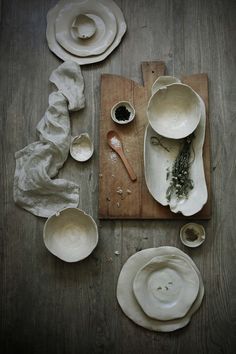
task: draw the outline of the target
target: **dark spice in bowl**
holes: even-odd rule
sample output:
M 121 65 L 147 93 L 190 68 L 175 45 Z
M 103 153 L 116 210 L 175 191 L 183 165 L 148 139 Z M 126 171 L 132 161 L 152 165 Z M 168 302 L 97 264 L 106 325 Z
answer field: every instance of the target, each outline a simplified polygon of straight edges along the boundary
M 130 114 L 130 112 L 126 107 L 122 105 L 117 108 L 116 107 L 115 114 L 115 118 L 119 121 L 125 121 L 129 120 L 131 112 Z

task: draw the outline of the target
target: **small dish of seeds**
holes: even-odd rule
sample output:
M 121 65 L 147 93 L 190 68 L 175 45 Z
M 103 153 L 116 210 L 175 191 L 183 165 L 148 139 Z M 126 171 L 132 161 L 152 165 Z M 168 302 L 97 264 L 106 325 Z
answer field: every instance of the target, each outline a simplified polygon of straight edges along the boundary
M 124 124 L 122 125 L 129 123 L 134 119 L 135 115 L 135 110 L 131 103 L 127 101 L 120 101 L 113 106 L 111 110 L 111 117 L 114 122 L 120 124 Z
M 196 247 L 200 246 L 205 240 L 205 230 L 203 226 L 199 224 L 195 223 L 189 223 L 184 225 L 183 225 L 181 229 L 180 230 L 180 238 L 183 244 L 189 247 L 195 248 Z

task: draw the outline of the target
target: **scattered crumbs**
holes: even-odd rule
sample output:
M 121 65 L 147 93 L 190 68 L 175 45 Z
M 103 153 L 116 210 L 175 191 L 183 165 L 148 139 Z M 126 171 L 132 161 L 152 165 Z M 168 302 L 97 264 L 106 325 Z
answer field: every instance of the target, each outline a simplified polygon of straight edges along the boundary
M 111 151 L 110 154 L 110 158 L 113 163 L 116 163 L 117 161 L 117 154 L 113 151 Z
M 112 175 L 113 179 L 115 176 L 113 173 Z
M 116 255 L 120 255 L 120 252 L 119 251 L 115 251 L 114 254 Z
M 123 191 L 121 187 L 117 187 L 117 188 L 116 192 L 121 195 L 123 194 Z
M 102 178 L 103 174 L 102 175 L 100 172 L 99 177 Z
M 127 189 L 127 194 L 131 194 L 133 192 L 129 189 Z
M 126 149 L 126 152 L 129 153 L 129 151 L 130 150 Z
M 107 202 L 108 201 L 111 201 L 110 197 L 106 197 Z
M 118 202 L 116 203 L 118 208 L 120 207 L 120 203 Z

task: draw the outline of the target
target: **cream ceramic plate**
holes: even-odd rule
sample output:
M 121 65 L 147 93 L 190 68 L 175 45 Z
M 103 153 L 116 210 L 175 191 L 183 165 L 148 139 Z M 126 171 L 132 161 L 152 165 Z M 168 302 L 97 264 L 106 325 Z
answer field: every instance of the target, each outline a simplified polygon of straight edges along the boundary
M 46 34 L 48 45 L 51 51 L 60 58 L 65 61 L 68 60 L 74 61 L 80 65 L 84 65 L 99 62 L 105 59 L 119 44 L 122 38 L 126 31 L 127 26 L 125 22 L 124 17 L 120 9 L 113 0 L 101 0 L 98 2 L 109 8 L 114 15 L 116 19 L 117 25 L 117 32 L 113 42 L 104 52 L 98 55 L 85 57 L 78 57 L 69 53 L 63 48 L 59 44 L 56 40 L 55 33 L 55 29 L 54 25 L 57 17 L 60 11 L 64 6 L 70 2 L 67 0 L 60 0 L 57 5 L 48 12 L 47 17 L 47 27 Z M 70 1 L 73 3 L 77 3 L 77 1 Z
M 156 132 L 161 135 L 168 138 L 177 139 L 183 138 L 191 134 L 196 128 L 200 120 L 201 114 L 201 103 L 197 94 L 190 86 L 180 83 L 174 83 L 163 86 L 153 93 L 148 103 L 147 112 L 149 123 Z
M 98 240 L 98 233 L 97 226 L 93 218 L 77 208 L 66 208 L 47 219 L 44 227 L 43 236 L 46 248 L 54 255 L 66 262 L 75 262 L 85 259 L 93 251 L 97 244 Z
M 193 180 L 194 188 L 190 190 L 188 199 L 180 199 L 172 198 L 169 202 L 166 197 L 166 192 L 169 186 L 170 181 L 167 178 L 167 171 L 171 169 L 179 151 L 181 140 L 171 139 L 165 138 L 155 132 L 149 124 L 147 125 L 144 137 L 144 170 L 146 183 L 149 191 L 156 201 L 165 206 L 169 205 L 172 212 L 180 212 L 187 217 L 195 214 L 201 210 L 203 206 L 207 201 L 208 196 L 204 170 L 203 159 L 202 155 L 205 136 L 206 115 L 204 102 L 198 95 L 201 105 L 201 113 L 200 122 L 194 133 L 195 137 L 192 143 L 192 155 L 191 160 L 193 160 L 190 170 L 191 179 Z M 151 143 L 151 137 L 156 137 L 159 142 L 159 145 L 155 145 Z
M 150 317 L 155 319 L 165 321 L 180 318 L 186 315 L 198 295 L 199 287 L 199 278 L 194 268 L 183 259 L 181 259 L 175 256 L 159 256 L 154 258 L 137 272 L 133 284 L 134 293 L 138 302 L 146 314 Z
M 190 321 L 193 314 L 197 311 L 201 304 L 204 294 L 204 287 L 201 275 L 198 269 L 190 257 L 177 248 L 167 246 L 165 247 L 153 248 L 140 251 L 129 258 L 123 267 L 120 273 L 117 286 L 117 299 L 123 311 L 132 321 L 141 326 L 154 331 L 169 332 L 179 329 L 187 325 Z M 133 282 L 136 275 L 140 268 L 141 268 L 146 264 L 151 261 L 152 258 L 165 255 L 174 256 L 184 260 L 195 269 L 199 278 L 199 292 L 196 299 L 191 308 L 185 316 L 178 319 L 167 321 L 161 321 L 150 318 L 144 312 L 136 300 L 133 291 Z
M 85 2 L 69 3 L 64 6 L 60 11 L 56 19 L 55 26 L 55 32 L 58 43 L 66 50 L 72 54 L 83 57 L 88 56 L 102 54 L 111 44 L 116 36 L 117 28 L 116 19 L 112 11 L 101 3 L 94 0 L 86 0 Z M 95 34 L 90 37 L 92 38 L 84 39 L 76 38 L 76 34 L 73 29 L 73 24 L 78 15 L 83 15 L 81 14 L 87 15 L 94 21 L 96 30 Z

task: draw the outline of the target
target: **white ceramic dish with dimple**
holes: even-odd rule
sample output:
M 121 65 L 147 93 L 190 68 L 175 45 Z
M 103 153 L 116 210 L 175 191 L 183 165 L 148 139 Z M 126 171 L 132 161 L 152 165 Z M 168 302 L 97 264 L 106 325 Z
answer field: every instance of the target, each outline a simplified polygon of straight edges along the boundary
M 82 260 L 90 255 L 98 243 L 98 233 L 97 226 L 93 218 L 78 208 L 67 208 L 48 218 L 44 226 L 43 237 L 46 248 L 54 255 L 66 262 L 76 262 Z
M 79 14 L 75 19 L 72 24 L 71 31 L 73 37 L 74 35 L 74 38 L 85 39 L 91 38 L 95 33 L 96 31 L 96 26 L 95 22 L 90 16 L 82 14 Z
M 111 117 L 112 119 L 115 123 L 123 125 L 129 123 L 134 120 L 135 114 L 135 110 L 131 103 L 127 101 L 119 101 L 112 107 L 111 112 Z M 117 108 L 122 107 L 120 106 L 124 106 L 130 113 L 129 119 L 125 120 L 118 120 L 116 117 L 116 112 Z
M 80 65 L 84 65 L 99 62 L 105 59 L 109 55 L 110 55 L 115 48 L 120 44 L 122 38 L 125 33 L 127 28 L 125 20 L 122 12 L 113 0 L 100 0 L 100 3 L 109 8 L 114 15 L 116 19 L 117 25 L 117 32 L 113 42 L 111 44 L 104 52 L 98 55 L 85 57 L 80 57 L 73 55 L 65 50 L 57 41 L 55 35 L 55 29 L 54 25 L 57 17 L 60 11 L 68 2 L 68 0 L 60 0 L 57 5 L 50 10 L 47 15 L 47 25 L 46 36 L 49 48 L 52 52 L 64 61 L 69 60 L 76 62 Z M 100 19 L 100 17 L 96 20 Z
M 67 51 L 74 55 L 83 57 L 101 54 L 112 44 L 117 32 L 117 26 L 116 19 L 112 11 L 101 3 L 93 0 L 86 0 L 85 2 L 67 3 L 60 11 L 55 22 L 55 33 L 58 43 Z M 91 17 L 95 24 L 96 30 L 95 34 L 91 38 L 81 39 L 73 35 L 74 21 L 77 17 L 77 15 L 86 14 Z
M 138 302 L 146 314 L 150 317 L 159 320 L 165 321 L 184 317 L 190 309 L 198 294 L 199 288 L 199 279 L 195 269 L 184 260 L 174 256 L 159 256 L 154 258 L 138 271 L 134 279 L 133 286 L 134 293 Z
M 197 94 L 190 86 L 180 83 L 173 83 L 161 87 L 152 95 L 148 103 L 147 111 L 147 115 L 149 123 L 156 132 L 160 135 L 168 138 L 175 139 L 183 138 L 191 134 L 196 128 L 199 123 L 201 115 L 201 103 Z
M 192 316 L 200 307 L 204 294 L 204 287 L 201 275 L 195 264 L 189 256 L 175 247 L 165 246 L 166 247 L 152 248 L 138 252 L 129 258 L 124 265 L 119 275 L 117 287 L 117 298 L 118 302 L 126 316 L 128 317 L 137 324 L 150 330 L 164 332 L 170 332 L 185 327 L 190 321 Z M 138 271 L 153 258 L 159 256 L 175 256 L 184 260 L 195 269 L 199 278 L 199 291 L 196 299 L 189 311 L 184 317 L 168 321 L 163 321 L 152 319 L 146 315 L 136 300 L 133 291 L 133 281 Z
M 82 162 L 84 162 L 90 159 L 93 154 L 94 150 L 94 146 L 93 143 L 90 138 L 89 134 L 85 133 L 83 133 L 78 136 L 74 137 L 71 142 L 70 149 L 70 153 L 73 158 L 77 161 Z

